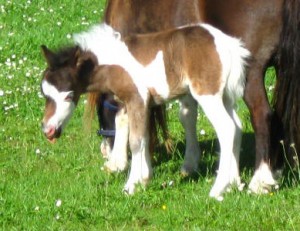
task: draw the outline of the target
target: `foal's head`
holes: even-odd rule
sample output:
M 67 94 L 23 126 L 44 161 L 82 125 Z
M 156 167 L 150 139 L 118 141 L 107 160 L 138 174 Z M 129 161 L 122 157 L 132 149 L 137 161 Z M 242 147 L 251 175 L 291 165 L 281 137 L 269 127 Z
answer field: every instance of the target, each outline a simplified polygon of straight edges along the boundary
M 50 142 L 54 142 L 56 138 L 60 137 L 62 130 L 71 116 L 76 106 L 80 96 L 84 90 L 85 81 L 80 77 L 86 66 L 79 60 L 83 53 L 79 47 L 74 47 L 66 48 L 56 53 L 50 50 L 45 46 L 41 46 L 43 53 L 48 65 L 43 75 L 41 86 L 41 90 L 46 100 L 44 116 L 42 122 L 42 129 L 47 138 Z

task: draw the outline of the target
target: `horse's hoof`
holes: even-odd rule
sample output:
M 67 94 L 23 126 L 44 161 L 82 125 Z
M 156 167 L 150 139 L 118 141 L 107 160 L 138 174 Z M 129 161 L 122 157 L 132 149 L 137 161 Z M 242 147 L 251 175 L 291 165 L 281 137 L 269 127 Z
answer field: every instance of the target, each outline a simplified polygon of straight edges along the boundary
M 182 177 L 188 177 L 194 175 L 196 172 L 197 174 L 198 168 L 183 166 L 182 167 L 180 173 Z
M 273 175 L 268 166 L 269 165 L 263 164 L 255 173 L 249 185 L 249 191 L 256 194 L 265 194 L 271 192 L 274 188 L 278 187 L 277 181 L 274 179 Z
M 122 189 L 124 190 L 122 190 L 125 195 L 133 195 L 135 193 L 135 189 L 134 185 L 132 186 L 127 186 L 127 185 Z
M 214 195 L 211 193 L 210 192 L 209 196 L 214 199 L 215 199 L 220 202 L 224 200 L 224 197 L 223 196 L 218 194 Z

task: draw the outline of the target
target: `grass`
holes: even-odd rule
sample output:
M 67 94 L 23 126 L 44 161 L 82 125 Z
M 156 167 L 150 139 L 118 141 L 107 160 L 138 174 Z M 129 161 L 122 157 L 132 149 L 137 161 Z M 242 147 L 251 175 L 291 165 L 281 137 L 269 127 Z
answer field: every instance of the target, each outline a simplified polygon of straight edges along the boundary
M 100 21 L 105 1 L 91 1 L 45 1 L 6 1 L 0 4 L 0 140 L 0 229 L 5 230 L 242 230 L 300 230 L 299 212 L 300 208 L 299 199 L 300 189 L 297 184 L 266 195 L 251 195 L 245 192 L 233 191 L 225 196 L 225 200 L 221 203 L 209 198 L 208 194 L 213 182 L 217 156 L 217 143 L 215 134 L 204 115 L 199 113 L 198 131 L 204 130 L 199 137 L 202 150 L 201 169 L 200 175 L 190 179 L 182 179 L 179 174 L 184 146 L 184 134 L 177 117 L 178 104 L 170 105 L 169 113 L 170 119 L 169 125 L 176 145 L 173 155 L 154 162 L 154 177 L 145 191 L 142 187 L 136 195 L 127 197 L 121 191 L 127 177 L 127 172 L 110 175 L 100 170 L 103 160 L 99 153 L 100 138 L 95 135 L 97 124 L 93 122 L 91 131 L 84 131 L 84 124 L 82 120 L 84 105 L 82 100 L 61 139 L 54 145 L 50 145 L 45 139 L 40 129 L 40 123 L 43 113 L 44 101 L 40 94 L 40 85 L 41 75 L 46 65 L 41 55 L 39 45 L 44 44 L 52 48 L 71 43 L 70 35 Z M 238 112 L 243 122 L 244 136 L 241 164 L 243 180 L 248 184 L 253 170 L 254 140 L 247 107 L 241 101 L 238 106 Z M 270 98 L 274 72 L 270 70 L 267 77 L 268 93 Z

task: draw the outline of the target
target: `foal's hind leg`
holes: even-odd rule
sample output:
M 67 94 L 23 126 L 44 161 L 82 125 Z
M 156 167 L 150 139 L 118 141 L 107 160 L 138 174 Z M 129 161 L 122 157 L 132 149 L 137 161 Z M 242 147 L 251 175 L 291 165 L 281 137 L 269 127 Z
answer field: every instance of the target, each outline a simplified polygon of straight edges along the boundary
M 202 107 L 206 115 L 212 124 L 216 131 L 219 141 L 221 150 L 220 155 L 219 167 L 217 176 L 214 184 L 211 190 L 209 195 L 219 200 L 223 200 L 222 194 L 228 187 L 232 182 L 233 178 L 235 179 L 238 172 L 236 160 L 234 153 L 234 143 L 236 131 L 236 127 L 235 123 L 228 113 L 223 103 L 222 97 L 218 95 L 213 96 L 197 96 L 195 97 L 199 103 Z M 235 170 L 231 171 L 231 167 L 235 168 Z M 234 162 L 234 166 L 230 165 Z M 232 176 L 232 171 L 234 174 L 234 176 Z
M 223 101 L 226 109 L 228 113 L 233 120 L 235 125 L 235 129 L 234 144 L 233 148 L 234 158 L 232 158 L 229 171 L 230 171 L 230 180 L 231 184 L 236 183 L 240 191 L 241 190 L 243 189 L 245 184 L 242 184 L 240 179 L 239 168 L 240 151 L 242 134 L 242 125 L 240 120 L 237 114 L 234 109 L 234 104 L 228 97 L 224 96 Z
M 184 162 L 181 168 L 182 175 L 189 175 L 197 171 L 199 163 L 200 155 L 200 149 L 198 143 L 196 130 L 197 112 L 197 106 L 198 108 L 197 102 L 193 99 L 191 95 L 186 95 L 180 99 L 180 120 L 183 126 L 185 131 L 186 143 L 186 147 L 185 151 Z

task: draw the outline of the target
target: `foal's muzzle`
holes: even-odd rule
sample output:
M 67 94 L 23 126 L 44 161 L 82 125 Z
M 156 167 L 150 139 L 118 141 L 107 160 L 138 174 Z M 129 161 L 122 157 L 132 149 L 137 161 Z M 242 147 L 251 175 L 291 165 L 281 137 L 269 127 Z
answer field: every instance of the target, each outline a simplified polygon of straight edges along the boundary
M 49 142 L 54 143 L 56 142 L 56 139 L 60 137 L 62 132 L 62 131 L 61 127 L 57 128 L 56 128 L 53 126 L 46 126 L 43 122 L 42 124 L 42 130 L 44 133 Z

